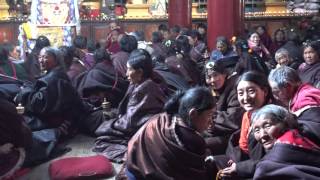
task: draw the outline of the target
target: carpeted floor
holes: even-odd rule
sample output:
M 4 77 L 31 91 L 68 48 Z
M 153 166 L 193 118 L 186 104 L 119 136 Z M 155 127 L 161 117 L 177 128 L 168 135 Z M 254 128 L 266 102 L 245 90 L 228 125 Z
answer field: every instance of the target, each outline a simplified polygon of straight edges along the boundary
M 78 135 L 73 138 L 67 143 L 67 147 L 73 148 L 72 149 L 72 150 L 64 155 L 55 159 L 58 159 L 66 157 L 74 157 L 74 156 L 78 157 L 95 155 L 96 153 L 92 152 L 91 150 L 93 146 L 95 138 L 86 136 L 84 135 Z M 49 174 L 48 173 L 48 169 L 50 162 L 47 162 L 35 167 L 27 174 L 19 179 L 20 180 L 50 180 Z M 115 175 L 120 170 L 121 166 L 121 164 L 119 164 L 113 163 L 114 173 Z M 106 178 L 109 180 L 115 180 L 114 176 L 110 178 Z

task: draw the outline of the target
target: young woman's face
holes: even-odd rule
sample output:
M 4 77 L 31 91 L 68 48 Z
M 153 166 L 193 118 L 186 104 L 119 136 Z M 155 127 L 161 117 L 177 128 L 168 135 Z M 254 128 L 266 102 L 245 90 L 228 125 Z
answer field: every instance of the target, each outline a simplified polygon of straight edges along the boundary
M 254 136 L 257 141 L 263 145 L 264 149 L 268 150 L 272 149 L 273 146 L 277 139 L 278 138 L 281 136 L 284 128 L 284 124 L 283 123 L 275 122 L 272 119 L 264 117 L 262 117 L 258 119 L 254 121 L 254 122 L 252 125 L 252 129 Z
M 137 70 L 136 70 L 129 65 L 129 63 L 127 63 L 127 70 L 126 74 L 128 81 L 129 79 L 130 84 L 137 84 L 141 83 L 142 79 L 142 71 L 141 69 Z
M 58 65 L 57 61 L 54 56 L 53 56 L 48 53 L 47 53 L 45 49 L 42 49 L 40 52 L 39 56 L 38 57 L 40 65 L 41 70 L 45 70 L 48 71 L 52 69 Z
M 249 81 L 240 81 L 237 87 L 238 100 L 241 106 L 247 111 L 252 111 L 257 109 L 263 106 L 266 100 L 267 92 L 267 90 L 264 90 L 254 83 Z
M 319 54 L 311 47 L 306 47 L 303 52 L 303 56 L 306 63 L 310 65 L 311 65 L 319 61 Z
M 213 109 L 206 110 L 202 112 L 196 112 L 196 113 L 192 118 L 191 116 L 191 120 L 194 126 L 196 131 L 200 133 L 201 133 L 206 130 L 207 130 L 209 126 L 212 121 L 213 113 L 214 113 L 216 109 L 215 108 L 211 108 Z
M 252 34 L 251 34 L 250 38 L 249 38 L 251 42 L 253 42 L 256 46 L 260 44 L 260 35 L 259 37 L 258 33 L 254 33 Z

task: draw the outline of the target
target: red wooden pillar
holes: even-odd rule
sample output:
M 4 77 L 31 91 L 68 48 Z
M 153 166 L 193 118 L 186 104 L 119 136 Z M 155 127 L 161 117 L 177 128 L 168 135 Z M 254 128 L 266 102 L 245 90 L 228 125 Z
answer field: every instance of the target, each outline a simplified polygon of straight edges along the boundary
M 190 28 L 192 27 L 192 0 L 169 0 L 168 9 L 168 17 L 169 27 L 171 27 L 175 25 L 180 25 L 178 26 Z
M 220 36 L 224 36 L 228 38 L 230 38 L 235 35 L 237 35 L 236 36 L 241 34 L 243 30 L 243 14 L 242 1 L 244 0 L 208 0 L 207 3 L 207 10 L 208 14 L 207 23 L 208 24 L 207 37 L 209 49 L 211 50 L 215 48 L 215 45 L 216 37 Z

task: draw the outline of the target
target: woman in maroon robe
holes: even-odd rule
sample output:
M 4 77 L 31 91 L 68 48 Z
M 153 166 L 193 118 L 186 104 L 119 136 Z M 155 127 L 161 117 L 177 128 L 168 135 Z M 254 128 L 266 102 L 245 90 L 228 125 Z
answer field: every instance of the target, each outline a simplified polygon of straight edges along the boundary
M 150 180 L 163 180 L 176 179 L 176 180 L 213 179 L 208 174 L 205 167 L 206 144 L 200 133 L 207 129 L 211 121 L 211 118 L 214 112 L 216 101 L 209 90 L 203 87 L 196 87 L 183 92 L 176 93 L 166 104 L 164 108 L 166 112 L 153 116 L 145 126 L 140 129 L 130 141 L 128 146 L 127 167 L 126 173 L 129 179 Z
M 95 144 L 95 152 L 101 152 L 110 159 L 117 162 L 123 161 L 123 156 L 127 149 L 127 144 L 130 139 L 144 123 L 148 121 L 153 115 L 161 112 L 165 101 L 165 95 L 159 84 L 158 84 L 152 80 L 152 73 L 153 73 L 151 57 L 147 51 L 139 49 L 132 52 L 127 63 L 127 76 L 130 83 L 127 91 L 118 108 L 118 118 L 104 121 L 96 130 L 95 133 L 98 137 Z
M 261 161 L 257 164 L 254 179 L 319 179 L 320 173 L 320 166 L 319 162 L 320 158 L 320 147 L 299 132 L 297 120 L 284 107 L 271 104 L 260 109 L 252 115 L 252 132 L 257 141 L 262 144 L 267 153 Z
M 305 62 L 300 65 L 298 69 L 298 72 L 301 79 L 303 83 L 308 83 L 312 85 L 317 88 L 320 88 L 320 44 L 317 40 L 312 42 L 308 42 L 304 44 L 303 51 L 303 57 Z

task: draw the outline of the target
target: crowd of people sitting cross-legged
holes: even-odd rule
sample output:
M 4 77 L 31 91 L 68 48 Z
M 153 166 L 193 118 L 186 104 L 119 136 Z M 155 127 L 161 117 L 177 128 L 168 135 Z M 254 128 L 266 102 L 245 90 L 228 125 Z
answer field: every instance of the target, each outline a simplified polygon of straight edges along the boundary
M 106 35 L 107 44 L 95 43 L 83 36 L 74 37 L 72 46 L 51 47 L 48 37 L 39 36 L 32 51 L 19 57 L 15 54 L 14 45 L 0 43 L 0 179 L 16 179 L 21 168 L 34 166 L 59 156 L 69 150 L 62 143 L 80 133 L 95 138 L 93 151 L 116 163 L 122 163 L 121 171 L 117 175 L 118 179 L 160 180 L 167 179 L 211 179 L 215 178 L 228 179 L 318 179 L 320 175 L 320 67 L 320 39 L 302 39 L 296 31 L 276 30 L 272 39 L 265 28 L 260 26 L 245 35 L 230 39 L 221 36 L 216 39 L 216 47 L 208 53 L 205 24 L 199 24 L 193 30 L 176 26 L 169 28 L 164 24 L 160 25 L 158 31 L 152 33 L 152 43 L 145 42 L 144 33 L 139 31 L 127 33 L 114 22 L 110 24 L 110 33 Z M 310 34 L 304 37 L 318 37 Z

